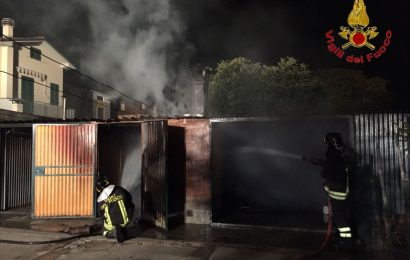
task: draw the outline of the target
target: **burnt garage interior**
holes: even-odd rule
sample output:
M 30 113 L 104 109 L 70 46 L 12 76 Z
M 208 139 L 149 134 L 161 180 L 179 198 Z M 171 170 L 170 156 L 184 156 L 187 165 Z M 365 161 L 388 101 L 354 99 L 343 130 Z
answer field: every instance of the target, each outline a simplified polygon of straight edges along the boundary
M 107 176 L 112 182 L 125 188 L 132 196 L 135 207 L 134 218 L 146 220 L 164 228 L 168 229 L 184 223 L 185 187 L 185 154 L 184 129 L 180 127 L 168 126 L 162 127 L 148 123 L 130 123 L 122 123 L 100 124 L 98 130 L 98 162 L 97 171 L 99 175 Z
M 30 204 L 31 205 L 31 191 L 32 148 L 32 129 L 31 125 L 13 125 L 15 126 L 1 127 L 0 130 L 0 155 L 2 159 L 0 163 L 0 211 L 3 211 L 7 209 L 18 208 L 22 211 L 29 213 L 31 212 Z
M 97 154 L 98 160 L 96 171 L 97 175 L 106 177 L 113 183 L 121 186 L 128 190 L 132 196 L 133 202 L 135 206 L 134 217 L 138 219 L 141 217 L 141 124 L 100 124 L 98 128 Z
M 327 132 L 340 132 L 348 144 L 351 137 L 351 123 L 348 117 L 333 118 L 262 120 L 230 120 L 212 121 L 212 222 L 220 223 L 271 226 L 289 228 L 304 228 L 313 229 L 324 228 L 323 206 L 327 204 L 327 198 L 322 186 L 323 181 L 320 176 L 321 168 L 301 159 L 301 155 L 324 159 L 326 148 L 322 141 Z

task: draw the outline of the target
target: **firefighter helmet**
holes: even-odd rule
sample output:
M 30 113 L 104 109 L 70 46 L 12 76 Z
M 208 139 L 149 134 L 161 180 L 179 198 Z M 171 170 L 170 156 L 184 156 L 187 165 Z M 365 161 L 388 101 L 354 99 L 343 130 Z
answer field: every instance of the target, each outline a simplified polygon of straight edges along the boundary
M 343 143 L 342 138 L 340 133 L 335 132 L 331 132 L 327 134 L 326 135 L 324 138 L 324 143 L 329 145 L 338 150 L 341 150 L 343 147 Z
M 98 191 L 99 195 L 97 199 L 97 202 L 101 202 L 105 200 L 110 196 L 113 191 L 115 187 L 115 185 L 111 184 L 105 176 L 101 176 L 97 179 L 96 186 L 96 190 Z
M 108 180 L 105 176 L 99 176 L 96 182 L 96 189 L 98 193 L 100 193 L 110 184 Z
M 115 187 L 115 185 L 111 184 L 109 185 L 105 188 L 102 191 L 97 199 L 97 202 L 101 202 L 107 199 L 112 193 Z

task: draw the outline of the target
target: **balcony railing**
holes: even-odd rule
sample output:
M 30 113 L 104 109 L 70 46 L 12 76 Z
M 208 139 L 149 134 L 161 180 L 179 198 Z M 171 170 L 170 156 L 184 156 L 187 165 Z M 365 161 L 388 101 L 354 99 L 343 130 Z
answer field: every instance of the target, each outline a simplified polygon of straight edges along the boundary
M 23 102 L 23 112 L 32 114 L 45 117 L 56 118 L 62 118 L 63 114 L 63 107 L 61 106 L 50 105 L 50 104 L 39 102 Z

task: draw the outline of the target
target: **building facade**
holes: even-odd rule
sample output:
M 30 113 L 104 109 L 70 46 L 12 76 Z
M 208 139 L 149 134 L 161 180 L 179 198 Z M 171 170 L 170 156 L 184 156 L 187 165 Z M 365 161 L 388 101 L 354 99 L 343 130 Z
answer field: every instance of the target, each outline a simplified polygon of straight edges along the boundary
M 73 70 L 69 70 L 64 73 L 64 95 L 66 98 L 66 119 L 92 119 L 105 120 L 109 119 L 113 116 L 111 111 L 113 96 L 102 86 L 89 78 L 84 77 Z
M 63 89 L 63 78 L 64 70 L 68 68 L 74 68 L 65 57 L 64 57 L 51 45 L 46 41 L 44 37 L 14 37 L 13 33 L 15 24 L 14 20 L 9 18 L 4 18 L 1 22 L 3 34 L 0 41 L 0 109 L 53 118 L 63 118 L 63 108 L 64 104 Z

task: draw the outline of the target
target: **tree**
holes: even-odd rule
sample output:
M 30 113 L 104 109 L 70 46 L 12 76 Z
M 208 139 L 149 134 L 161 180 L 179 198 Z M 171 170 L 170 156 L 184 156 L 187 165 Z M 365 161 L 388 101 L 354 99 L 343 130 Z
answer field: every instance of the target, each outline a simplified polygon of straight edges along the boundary
M 284 58 L 280 60 L 276 66 L 268 66 L 253 62 L 244 58 L 236 58 L 217 64 L 216 72 L 211 78 L 209 89 L 211 114 L 214 116 L 267 116 L 295 112 L 303 106 L 304 102 L 311 98 L 313 87 L 312 74 L 307 65 L 299 63 L 295 58 Z
M 258 63 L 254 63 L 244 58 L 238 58 L 228 61 L 223 61 L 217 66 L 216 73 L 211 78 L 209 89 L 210 103 L 211 114 L 215 116 L 246 116 L 254 114 L 258 114 L 258 111 L 264 101 L 262 93 L 265 86 L 263 69 L 265 70 L 264 66 Z
M 328 113 L 347 113 L 381 111 L 388 109 L 392 102 L 392 96 L 387 87 L 387 81 L 382 78 L 378 77 L 367 78 L 362 71 L 358 70 L 338 69 L 319 70 L 315 75 L 319 90 L 318 94 L 322 97 L 318 104 L 317 111 L 325 111 Z
M 268 90 L 273 98 L 270 100 L 269 111 L 268 115 L 289 114 L 314 113 L 312 103 L 314 99 L 317 88 L 312 72 L 307 65 L 299 62 L 295 58 L 289 57 L 285 58 L 281 58 L 279 62 L 274 66 L 267 67 L 270 73 L 268 73 L 269 83 L 267 86 Z
M 276 65 L 268 66 L 242 58 L 237 58 L 219 63 L 210 81 L 209 88 L 209 103 L 212 116 L 221 116 L 225 117 L 238 116 L 244 117 L 249 116 L 262 116 L 285 115 L 350 113 L 359 112 L 380 111 L 389 107 L 392 99 L 387 87 L 387 81 L 379 77 L 368 78 L 359 70 L 331 69 L 312 72 L 308 66 L 291 57 L 281 59 Z

